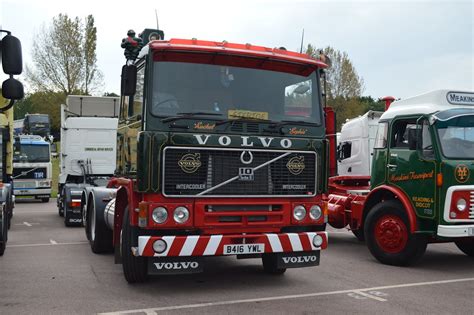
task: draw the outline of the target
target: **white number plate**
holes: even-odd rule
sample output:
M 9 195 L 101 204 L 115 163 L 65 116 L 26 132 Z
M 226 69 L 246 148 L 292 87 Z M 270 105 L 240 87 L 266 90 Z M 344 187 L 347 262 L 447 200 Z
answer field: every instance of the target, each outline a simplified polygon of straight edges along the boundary
M 223 254 L 225 255 L 246 254 L 259 254 L 264 253 L 264 249 L 265 245 L 263 244 L 233 244 L 231 245 L 224 245 L 224 249 Z

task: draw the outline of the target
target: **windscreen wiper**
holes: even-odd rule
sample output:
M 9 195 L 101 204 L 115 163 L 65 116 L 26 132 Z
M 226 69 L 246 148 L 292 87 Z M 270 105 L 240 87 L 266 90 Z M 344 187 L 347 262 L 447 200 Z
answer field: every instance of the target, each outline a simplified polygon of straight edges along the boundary
M 179 112 L 181 113 L 177 113 L 176 116 L 173 116 L 165 118 L 161 120 L 163 123 L 172 122 L 181 119 L 193 118 L 193 117 L 201 115 L 214 116 L 222 116 L 222 113 L 208 112 Z

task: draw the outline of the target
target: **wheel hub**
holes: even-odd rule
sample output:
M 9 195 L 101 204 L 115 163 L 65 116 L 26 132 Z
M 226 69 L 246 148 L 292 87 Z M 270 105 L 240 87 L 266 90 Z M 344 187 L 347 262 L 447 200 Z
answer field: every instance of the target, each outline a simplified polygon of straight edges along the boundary
M 380 218 L 377 222 L 375 226 L 375 238 L 380 248 L 384 251 L 388 253 L 397 253 L 403 250 L 407 244 L 408 238 L 408 231 L 406 226 L 402 219 L 397 216 L 391 215 L 385 215 Z

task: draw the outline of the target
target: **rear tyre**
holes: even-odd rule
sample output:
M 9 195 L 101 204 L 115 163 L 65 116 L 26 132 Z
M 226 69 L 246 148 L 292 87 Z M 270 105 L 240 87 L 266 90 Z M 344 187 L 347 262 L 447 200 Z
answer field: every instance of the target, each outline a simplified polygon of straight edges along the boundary
M 138 257 L 133 255 L 131 248 L 133 246 L 132 233 L 132 227 L 130 226 L 130 222 L 128 212 L 128 208 L 126 208 L 123 219 L 121 235 L 121 245 L 122 263 L 124 275 L 128 283 L 139 283 L 143 282 L 147 280 L 147 262 L 145 257 Z
M 89 241 L 92 251 L 97 254 L 105 253 L 113 251 L 113 235 L 112 231 L 108 229 L 103 220 L 103 212 L 102 214 L 102 218 L 100 217 L 100 213 L 97 212 L 93 203 L 89 199 L 88 206 L 86 225 L 86 235 Z
M 365 240 L 364 230 L 361 228 L 357 230 L 351 230 L 354 235 L 358 240 L 358 241 L 362 242 L 366 241 Z
M 473 257 L 474 257 L 474 238 L 469 238 L 471 239 L 466 239 L 460 240 L 455 242 L 456 246 L 464 253 L 468 256 Z
M 44 203 L 48 203 L 50 198 L 41 198 L 41 201 Z
M 277 265 L 277 259 L 278 259 L 277 255 L 271 254 L 263 254 L 262 257 L 262 262 L 265 273 L 275 275 L 281 275 L 285 273 L 286 272 L 286 268 L 278 268 Z
M 366 220 L 364 232 L 369 250 L 375 258 L 384 264 L 400 266 L 405 266 L 416 262 L 425 252 L 427 245 L 426 239 L 411 233 L 406 212 L 399 202 L 391 200 L 377 204 L 369 213 Z

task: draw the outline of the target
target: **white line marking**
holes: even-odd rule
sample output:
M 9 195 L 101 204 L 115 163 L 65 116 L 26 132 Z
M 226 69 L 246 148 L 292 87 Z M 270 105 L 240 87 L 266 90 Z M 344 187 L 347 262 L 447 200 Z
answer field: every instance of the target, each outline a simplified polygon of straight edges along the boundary
M 356 292 L 358 293 L 375 290 L 384 290 L 389 289 L 422 286 L 431 285 L 457 283 L 462 282 L 474 281 L 474 278 L 466 278 L 462 279 L 442 280 L 439 281 L 423 282 L 394 285 L 367 288 L 320 292 L 295 295 L 290 295 L 269 297 L 250 299 L 232 300 L 216 302 L 171 306 L 166 307 L 142 309 L 112 312 L 98 313 L 102 315 L 124 314 L 128 314 L 142 312 L 154 312 L 185 309 L 218 306 L 240 304 L 246 303 L 265 302 L 279 300 L 284 300 L 323 296 L 345 294 Z
M 50 238 L 50 243 L 53 245 L 57 245 L 58 244 L 55 240 L 51 239 Z
M 23 224 L 29 227 L 33 226 L 29 223 L 25 221 L 24 223 L 23 221 Z
M 30 244 L 21 244 L 11 245 L 7 245 L 8 248 L 23 247 L 30 247 L 45 246 L 49 246 L 68 245 L 81 245 L 88 244 L 88 242 L 71 242 L 69 243 L 58 243 L 54 244 L 50 243 Z
M 366 297 L 372 299 L 379 301 L 382 301 L 383 302 L 388 300 L 375 296 L 372 295 L 361 291 L 356 290 L 352 291 L 355 293 Z

